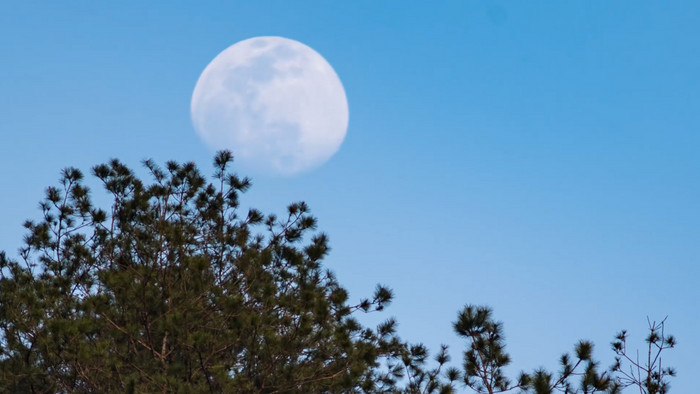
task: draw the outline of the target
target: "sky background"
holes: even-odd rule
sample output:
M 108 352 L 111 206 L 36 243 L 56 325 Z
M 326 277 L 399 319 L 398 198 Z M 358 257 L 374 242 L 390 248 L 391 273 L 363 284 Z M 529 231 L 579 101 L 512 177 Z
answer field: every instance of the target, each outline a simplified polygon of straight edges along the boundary
M 38 203 L 46 186 L 56 184 L 61 167 L 74 166 L 86 170 L 115 156 L 136 168 L 142 159 L 194 161 L 209 172 L 213 154 L 195 134 L 189 113 L 191 93 L 202 70 L 221 51 L 241 39 L 278 34 L 315 48 L 334 67 L 346 90 L 351 115 L 347 136 L 338 153 L 322 167 L 292 178 L 256 175 L 243 203 L 281 214 L 289 202 L 305 200 L 319 219 L 319 229 L 330 235 L 332 251 L 326 261 L 355 299 L 370 295 L 377 282 L 395 289 L 396 300 L 385 313 L 367 318 L 370 323 L 395 315 L 404 339 L 423 342 L 434 350 L 443 342 L 451 346 L 453 359 L 461 364 L 462 342 L 452 334 L 451 325 L 463 304 L 487 304 L 504 323 L 513 372 L 545 366 L 556 369 L 558 356 L 581 338 L 593 340 L 604 367 L 612 363 L 611 341 L 618 330 L 628 328 L 633 346 L 642 348 L 648 319 L 667 319 L 667 329 L 678 337 L 678 346 L 663 358 L 680 374 L 672 383 L 673 393 L 693 393 L 700 349 L 700 182 L 700 3 L 688 1 L 465 1 L 443 2 L 371 1 L 141 2 L 3 1 L 0 24 L 0 249 L 14 256 L 24 233 L 20 223 L 39 216 Z

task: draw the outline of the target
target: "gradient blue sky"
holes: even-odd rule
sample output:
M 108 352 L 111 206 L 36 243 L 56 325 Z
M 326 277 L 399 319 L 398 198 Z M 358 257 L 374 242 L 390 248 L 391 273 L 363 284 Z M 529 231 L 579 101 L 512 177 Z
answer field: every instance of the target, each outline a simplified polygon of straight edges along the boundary
M 350 107 L 350 127 L 338 154 L 317 170 L 292 178 L 257 176 L 244 202 L 268 211 L 281 212 L 289 201 L 306 200 L 320 220 L 320 229 L 329 234 L 333 250 L 326 261 L 356 298 L 370 294 L 377 281 L 394 288 L 397 299 L 385 314 L 367 320 L 396 316 L 404 337 L 436 348 L 441 343 L 450 344 L 454 360 L 460 361 L 462 344 L 452 333 L 451 323 L 464 303 L 489 304 L 504 322 L 514 370 L 556 366 L 558 356 L 582 337 L 593 340 L 606 367 L 613 359 L 608 345 L 617 331 L 626 327 L 641 348 L 647 318 L 660 319 L 668 314 L 668 327 L 680 342 L 664 361 L 676 366 L 680 376 L 672 381 L 674 393 L 695 392 L 700 322 L 700 157 L 700 3 L 688 1 L 489 1 L 442 2 L 364 1 L 148 2 L 4 1 L 0 15 L 0 208 L 0 249 L 14 252 L 22 241 L 22 220 L 38 216 L 37 204 L 45 187 L 56 182 L 60 168 L 73 165 L 85 170 L 114 156 L 136 167 L 143 158 L 193 160 L 208 169 L 213 155 L 195 135 L 189 116 L 189 99 L 200 72 L 216 54 L 239 40 L 262 35 L 278 35 L 301 41 L 325 56 L 344 83 Z

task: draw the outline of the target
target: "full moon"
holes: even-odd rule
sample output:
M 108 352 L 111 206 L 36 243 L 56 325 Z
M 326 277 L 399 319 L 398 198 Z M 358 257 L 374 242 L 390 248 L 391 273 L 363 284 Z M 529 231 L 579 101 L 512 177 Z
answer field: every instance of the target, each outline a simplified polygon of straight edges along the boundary
M 344 88 L 339 78 L 328 62 L 313 49 L 297 41 L 280 37 L 255 37 L 234 44 L 217 55 L 206 67 L 197 81 L 191 100 L 191 114 L 194 128 L 207 146 L 214 150 L 227 149 L 232 151 L 237 162 L 246 168 L 271 174 L 294 175 L 316 167 L 327 161 L 339 148 L 346 135 L 348 123 L 348 106 Z

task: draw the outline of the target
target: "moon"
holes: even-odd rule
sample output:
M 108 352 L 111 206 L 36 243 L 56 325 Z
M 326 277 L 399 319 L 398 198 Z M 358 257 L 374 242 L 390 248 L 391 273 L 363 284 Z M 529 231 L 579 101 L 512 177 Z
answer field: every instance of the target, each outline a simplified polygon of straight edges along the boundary
M 266 173 L 290 176 L 318 167 L 336 153 L 345 138 L 349 117 L 347 98 L 341 81 L 329 63 L 313 49 L 295 40 L 270 36 L 250 38 L 234 44 L 217 55 L 207 66 L 198 79 L 191 99 L 191 117 L 196 132 L 208 147 L 214 150 L 227 149 L 232 151 L 237 162 L 245 168 Z

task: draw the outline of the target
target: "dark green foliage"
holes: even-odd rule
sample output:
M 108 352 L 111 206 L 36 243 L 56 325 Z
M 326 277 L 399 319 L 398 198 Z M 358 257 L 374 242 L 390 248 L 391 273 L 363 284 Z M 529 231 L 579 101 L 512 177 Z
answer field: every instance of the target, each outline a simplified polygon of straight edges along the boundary
M 464 355 L 464 368 L 465 372 L 464 381 L 467 386 L 479 393 L 490 393 L 506 391 L 510 388 L 510 383 L 503 373 L 503 368 L 510 363 L 510 358 L 505 351 L 505 344 L 502 334 L 502 323 L 491 320 L 491 309 L 484 307 L 466 306 L 458 316 L 458 320 L 454 324 L 454 328 L 457 334 L 469 340 L 470 344 Z
M 580 386 L 583 393 L 593 393 L 600 390 L 607 390 L 610 386 L 610 381 L 602 375 L 598 374 L 596 368 L 596 363 L 592 361 L 592 344 L 582 341 L 577 344 L 575 351 L 577 360 L 575 364 L 571 364 L 571 358 L 567 353 L 561 357 L 561 372 L 556 375 L 541 369 L 529 374 L 522 373 L 515 384 L 505 377 L 503 368 L 510 363 L 510 357 L 505 351 L 505 343 L 502 332 L 502 323 L 493 320 L 490 308 L 481 306 L 469 306 L 465 307 L 458 316 L 458 320 L 454 324 L 454 328 L 458 335 L 467 339 L 469 344 L 464 355 L 464 381 L 466 385 L 478 393 L 499 393 L 519 389 L 524 392 L 532 392 L 538 394 L 548 394 L 558 390 L 567 393 L 573 393 L 571 378 L 575 376 L 581 376 Z M 582 374 L 577 372 L 582 363 L 586 365 Z
M 64 170 L 59 187 L 48 188 L 42 205 L 43 219 L 25 224 L 28 232 L 20 263 L 0 255 L 0 386 L 4 392 L 308 392 L 375 391 L 398 378 L 380 367 L 380 361 L 405 360 L 410 363 L 420 362 L 422 355 L 406 355 L 407 346 L 395 336 L 395 322 L 390 321 L 373 330 L 362 326 L 352 316 L 355 311 L 379 311 L 393 299 L 390 291 L 379 285 L 373 298 L 348 305 L 348 293 L 320 263 L 329 250 L 325 234 L 310 234 L 317 224 L 304 203 L 291 204 L 284 219 L 251 210 L 240 217 L 239 195 L 251 185 L 249 180 L 228 173 L 232 155 L 226 151 L 216 155 L 214 182 L 208 182 L 192 163 L 168 162 L 163 170 L 150 161 L 144 163 L 154 181 L 145 185 L 131 170 L 117 160 L 94 167 L 93 173 L 111 196 L 114 204 L 105 211 L 93 206 L 79 170 Z
M 650 324 L 649 361 L 646 365 L 627 356 L 625 331 L 612 346 L 619 358 L 612 372 L 622 374 L 612 378 L 609 371 L 599 372 L 591 342 L 580 341 L 571 355 L 563 355 L 559 373 L 542 370 L 521 374 L 515 383 L 507 378 L 503 369 L 510 363 L 500 322 L 494 321 L 489 307 L 466 306 L 459 314 L 453 329 L 467 341 L 462 370 L 451 367 L 446 345 L 432 359 L 425 345 L 402 343 L 396 332 L 397 322 L 390 318 L 373 329 L 363 326 L 356 318 L 356 313 L 380 311 L 392 301 L 392 292 L 378 285 L 373 296 L 350 304 L 348 293 L 321 263 L 329 251 L 327 235 L 314 232 L 317 223 L 304 202 L 291 204 L 284 216 L 266 215 L 254 209 L 241 213 L 238 197 L 250 187 L 250 180 L 230 173 L 231 153 L 222 151 L 214 158 L 215 175 L 208 181 L 192 163 L 167 162 L 164 169 L 149 161 L 143 162 L 152 180 L 146 184 L 118 160 L 94 167 L 92 173 L 111 197 L 112 204 L 104 210 L 94 206 L 79 169 L 63 170 L 58 187 L 49 187 L 41 204 L 41 220 L 24 223 L 28 233 L 18 262 L 0 252 L 0 392 L 27 393 L 109 392 L 346 393 L 454 393 L 459 384 L 479 393 L 496 393 L 514 390 L 525 393 L 615 393 L 633 384 L 646 394 L 662 394 L 668 391 L 667 377 L 675 373 L 669 368 L 661 368 L 660 351 L 674 346 L 676 340 L 664 334 L 663 324 Z M 626 361 L 633 366 L 628 374 L 622 367 Z
M 555 373 L 540 368 L 531 373 L 521 373 L 516 383 L 512 383 L 504 374 L 503 368 L 510 363 L 510 357 L 506 352 L 501 323 L 493 320 L 491 311 L 489 307 L 467 305 L 458 315 L 458 319 L 453 325 L 457 334 L 468 341 L 467 349 L 464 354 L 464 372 L 463 379 L 466 386 L 478 393 L 499 393 L 517 390 L 523 393 L 548 394 L 559 392 L 567 394 L 620 393 L 626 387 L 637 386 L 643 394 L 662 394 L 667 392 L 669 386 L 666 377 L 675 375 L 673 368 L 661 368 L 661 351 L 675 346 L 675 338 L 664 333 L 664 322 L 649 324 L 650 334 L 647 339 L 648 351 L 646 364 L 630 358 L 626 352 L 626 332 L 620 333 L 613 345 L 613 349 L 618 355 L 615 365 L 608 371 L 600 371 L 598 362 L 593 359 L 593 343 L 586 341 L 580 341 L 575 345 L 573 358 L 570 354 L 564 354 L 560 359 L 560 370 Z M 624 361 L 631 363 L 629 373 L 622 370 Z
M 650 333 L 646 339 L 647 346 L 645 359 L 640 360 L 638 353 L 634 357 L 627 352 L 627 331 L 623 330 L 617 335 L 616 340 L 612 343 L 612 347 L 617 356 L 611 369 L 619 374 L 617 380 L 622 387 L 634 386 L 643 394 L 666 394 L 669 390 L 670 386 L 667 378 L 675 376 L 675 370 L 662 364 L 661 353 L 665 350 L 675 347 L 676 341 L 674 337 L 665 333 L 665 319 L 659 323 L 648 321 Z

